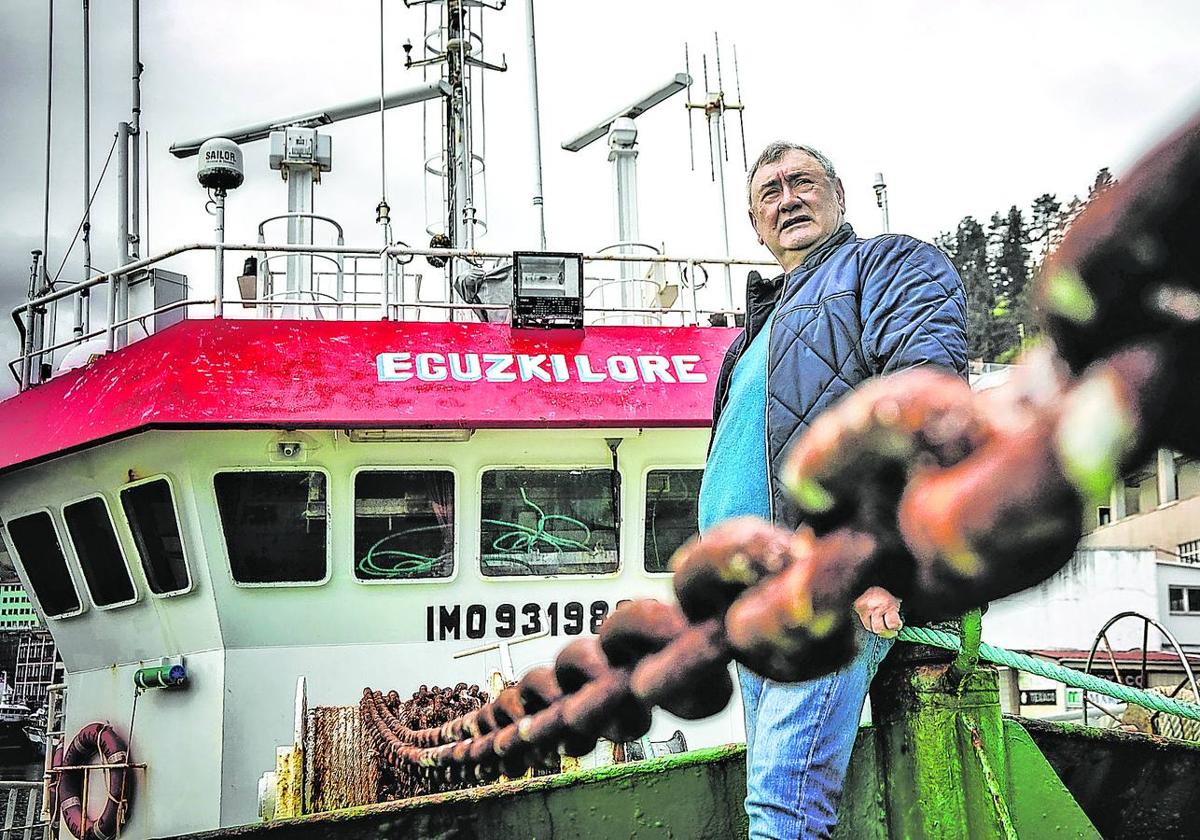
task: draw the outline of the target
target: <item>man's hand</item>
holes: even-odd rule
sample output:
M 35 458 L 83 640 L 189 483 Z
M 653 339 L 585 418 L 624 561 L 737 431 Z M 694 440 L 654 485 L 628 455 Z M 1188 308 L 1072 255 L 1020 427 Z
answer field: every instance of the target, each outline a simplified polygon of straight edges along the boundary
M 895 638 L 903 624 L 900 614 L 900 600 L 880 586 L 871 586 L 854 602 L 854 608 L 864 628 L 868 631 L 884 638 Z

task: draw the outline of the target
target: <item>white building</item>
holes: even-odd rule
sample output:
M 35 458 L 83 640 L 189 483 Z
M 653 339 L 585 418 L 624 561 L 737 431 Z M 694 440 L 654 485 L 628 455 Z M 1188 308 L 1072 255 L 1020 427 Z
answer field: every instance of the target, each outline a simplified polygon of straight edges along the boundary
M 983 639 L 990 644 L 1024 652 L 1057 664 L 1084 670 L 1090 650 L 1104 624 L 1120 613 L 1134 612 L 1158 622 L 1187 651 L 1200 652 L 1200 565 L 1179 562 L 1176 556 L 1149 548 L 1131 549 L 1089 548 L 1085 545 L 1059 573 L 1037 586 L 991 604 L 983 619 Z M 1090 671 L 1094 674 L 1135 686 L 1175 688 L 1186 676 L 1182 662 L 1168 638 L 1140 618 L 1128 617 L 1117 622 L 1105 633 L 1108 643 L 1100 642 Z M 1067 713 L 1082 707 L 1082 692 L 1030 674 L 1018 674 L 1002 671 L 1002 701 L 1006 710 L 1033 717 Z M 1189 657 L 1193 668 L 1200 671 L 1200 656 Z

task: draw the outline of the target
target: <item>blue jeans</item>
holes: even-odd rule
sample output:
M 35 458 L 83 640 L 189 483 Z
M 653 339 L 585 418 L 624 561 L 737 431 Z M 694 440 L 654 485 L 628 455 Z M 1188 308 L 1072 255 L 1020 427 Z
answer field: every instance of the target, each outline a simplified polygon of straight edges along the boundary
M 868 688 L 878 667 L 894 642 L 857 628 L 860 650 L 852 662 L 833 674 L 802 683 L 783 683 L 764 678 L 739 665 L 738 670 L 743 700 L 747 741 L 747 785 L 746 810 L 749 817 L 751 840 L 798 840 L 829 837 L 836 822 L 840 796 Z

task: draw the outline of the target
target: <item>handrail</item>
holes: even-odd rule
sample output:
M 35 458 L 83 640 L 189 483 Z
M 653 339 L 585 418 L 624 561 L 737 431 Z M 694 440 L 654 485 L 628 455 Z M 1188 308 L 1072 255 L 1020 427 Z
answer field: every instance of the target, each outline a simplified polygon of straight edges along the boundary
M 326 246 L 256 243 L 225 243 L 219 247 L 225 252 L 251 252 L 262 251 L 319 255 L 332 253 L 359 256 L 391 257 L 414 256 L 450 257 L 468 259 L 497 259 L 511 257 L 513 252 L 488 252 L 464 249 L 413 248 L 401 246 L 391 246 L 383 250 L 350 246 Z M 216 250 L 218 245 L 206 242 L 196 242 L 174 247 L 160 254 L 138 260 L 111 271 L 102 273 L 63 289 L 46 293 L 16 306 L 11 311 L 15 316 L 29 308 L 35 308 L 135 272 L 171 257 L 190 252 Z M 646 262 L 663 263 L 762 266 L 777 266 L 776 262 L 770 260 L 717 257 L 686 257 L 667 255 L 609 254 L 595 253 L 582 255 L 585 261 L 598 262 Z
M 336 228 L 338 235 L 338 245 L 344 244 L 344 231 L 342 225 L 333 218 L 319 214 L 303 212 L 290 212 L 288 213 L 271 216 L 264 219 L 258 224 L 258 234 L 261 240 L 264 235 L 264 227 L 270 222 L 283 219 L 302 218 L 307 218 L 315 220 L 328 222 Z
M 628 262 L 641 263 L 645 262 L 664 263 L 761 266 L 770 266 L 777 267 L 778 263 L 772 260 L 723 257 L 688 257 L 657 254 L 650 255 L 593 253 L 581 255 L 585 262 Z M 416 248 L 393 246 L 386 249 L 388 256 L 429 256 L 471 259 L 491 259 L 510 258 L 513 252 L 485 252 L 463 249 L 451 249 Z M 237 246 L 226 246 L 232 248 Z
M 198 305 L 213 305 L 216 318 L 222 317 L 224 282 L 219 282 L 213 297 L 178 301 L 148 313 L 119 319 L 116 308 L 118 283 L 171 257 L 193 252 L 213 251 L 219 267 L 226 253 L 260 253 L 266 261 L 283 254 L 300 254 L 328 260 L 336 266 L 340 291 L 344 269 L 341 257 L 373 258 L 385 263 L 395 260 L 406 264 L 417 257 L 457 258 L 474 262 L 511 258 L 511 252 L 485 251 L 450 248 L 413 248 L 403 244 L 367 248 L 342 245 L 340 232 L 338 245 L 247 243 L 192 242 L 180 245 L 30 299 L 9 311 L 21 339 L 21 354 L 9 365 L 20 364 L 19 370 L 12 370 L 22 390 L 35 383 L 34 362 L 68 346 L 77 346 L 102 334 L 107 336 L 108 352 L 124 343 L 122 329 L 131 323 L 170 309 Z M 44 321 L 46 306 L 101 285 L 110 287 L 105 327 L 45 346 L 33 347 L 37 324 Z M 603 247 L 601 252 L 581 255 L 586 262 L 678 265 L 686 275 L 706 265 L 774 266 L 773 261 L 724 257 L 681 257 L 658 253 L 655 245 L 628 242 Z M 425 302 L 396 305 L 388 299 L 387 271 L 380 271 L 386 286 L 380 293 L 384 300 L 369 305 L 380 307 L 383 318 L 403 317 L 405 307 L 415 307 L 436 310 L 507 310 L 509 306 Z M 677 312 L 699 325 L 702 312 L 698 304 L 696 283 L 685 283 L 691 290 L 689 304 L 678 307 L 588 307 L 590 313 L 665 315 Z M 341 307 L 358 308 L 359 301 L 339 301 L 336 295 L 334 303 L 314 302 L 322 306 L 334 306 L 339 320 L 343 313 Z M 654 253 L 605 253 L 607 249 L 621 247 L 645 247 Z M 289 213 L 264 220 L 260 227 L 270 221 L 299 215 Z M 336 225 L 334 220 L 314 214 L 301 214 Z M 270 304 L 271 300 L 254 300 L 241 303 Z M 306 301 L 289 301 L 289 306 L 304 305 Z M 727 311 L 703 309 L 703 314 Z
M 631 240 L 622 240 L 599 248 L 596 252 L 598 254 L 604 253 L 610 250 L 618 248 L 645 248 L 650 250 L 657 254 L 661 255 L 662 251 L 658 246 L 648 243 Z

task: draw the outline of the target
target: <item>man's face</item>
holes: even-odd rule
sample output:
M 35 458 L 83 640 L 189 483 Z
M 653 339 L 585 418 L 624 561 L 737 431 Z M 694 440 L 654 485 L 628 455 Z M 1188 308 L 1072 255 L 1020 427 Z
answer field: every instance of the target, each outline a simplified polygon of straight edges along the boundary
M 762 166 L 754 175 L 751 183 L 749 216 L 760 242 L 770 250 L 786 272 L 800 265 L 808 254 L 832 235 L 842 223 L 845 207 L 843 187 L 839 179 L 831 179 L 817 160 L 807 153 L 790 149 L 779 161 Z

